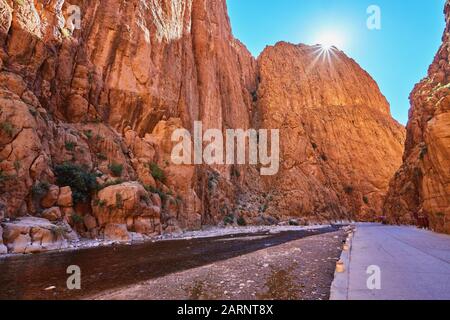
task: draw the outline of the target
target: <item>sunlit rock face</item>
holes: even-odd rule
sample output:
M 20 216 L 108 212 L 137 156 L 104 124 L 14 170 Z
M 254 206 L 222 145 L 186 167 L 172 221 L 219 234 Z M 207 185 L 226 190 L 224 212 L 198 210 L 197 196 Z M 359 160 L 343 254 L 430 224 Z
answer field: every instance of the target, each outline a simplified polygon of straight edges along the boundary
M 95 175 L 101 187 L 124 181 L 136 181 L 147 187 L 148 197 L 158 195 L 155 205 L 163 209 L 160 216 L 161 230 L 165 232 L 188 228 L 198 228 L 203 224 L 217 224 L 234 211 L 236 185 L 229 180 L 231 167 L 217 168 L 172 165 L 170 159 L 172 130 L 179 128 L 192 129 L 194 121 L 202 121 L 204 129 L 249 128 L 254 94 L 256 90 L 256 61 L 242 44 L 233 38 L 224 0 L 134 0 L 72 1 L 54 0 L 45 2 L 28 0 L 20 1 L 0 0 L 0 108 L 0 167 L 1 171 L 0 218 L 42 214 L 43 209 L 35 197 L 46 196 L 42 186 L 56 184 L 58 179 L 54 167 L 70 162 Z M 91 220 L 99 209 L 95 192 L 90 190 L 85 204 L 74 203 L 73 207 L 61 208 L 61 219 L 67 219 L 81 235 L 102 236 L 102 224 Z M 73 30 L 71 19 L 73 5 L 78 6 L 81 14 L 80 29 Z M 152 174 L 152 168 L 159 167 L 165 176 L 157 180 Z
M 392 180 L 390 190 L 384 207 L 387 220 L 393 223 L 414 224 L 422 226 L 428 226 L 437 231 L 450 233 L 450 93 L 450 66 L 449 62 L 450 42 L 450 4 L 447 0 L 445 8 L 445 13 L 447 25 L 442 39 L 443 43 L 430 66 L 427 77 L 417 84 L 410 96 L 411 107 L 407 131 L 406 147 L 403 165 Z
M 116 237 L 130 240 L 136 232 L 145 235 L 199 228 L 204 224 L 235 223 L 273 224 L 288 216 L 304 217 L 306 222 L 349 217 L 372 218 L 377 215 L 389 177 L 398 165 L 403 136 L 402 128 L 390 118 L 388 105 L 374 81 L 353 61 L 337 50 L 327 63 L 318 58 L 314 48 L 281 44 L 267 49 L 257 61 L 232 34 L 225 0 L 116 0 L 86 1 L 78 0 L 22 1 L 0 0 L 0 218 L 25 216 L 48 217 L 53 225 L 67 224 L 82 237 Z M 282 129 L 282 168 L 279 175 L 262 180 L 257 166 L 176 166 L 171 161 L 171 135 L 174 130 L 186 128 L 192 132 L 194 121 L 201 121 L 204 129 Z M 133 183 L 133 207 L 124 210 L 129 183 Z M 73 29 L 73 5 L 80 7 L 80 29 Z M 150 212 L 145 216 L 133 216 L 133 210 Z
M 326 51 L 319 46 L 294 45 L 286 43 L 279 43 L 275 46 L 266 48 L 258 59 L 260 83 L 258 93 L 261 124 L 264 128 L 281 128 L 281 173 L 273 179 L 269 178 L 267 182 L 273 195 L 272 213 L 277 211 L 290 216 L 306 216 L 312 218 L 338 219 L 342 217 L 370 220 L 380 216 L 383 199 L 388 187 L 389 181 L 400 165 L 404 138 L 404 128 L 392 119 L 388 103 L 375 82 L 357 63 L 335 48 Z

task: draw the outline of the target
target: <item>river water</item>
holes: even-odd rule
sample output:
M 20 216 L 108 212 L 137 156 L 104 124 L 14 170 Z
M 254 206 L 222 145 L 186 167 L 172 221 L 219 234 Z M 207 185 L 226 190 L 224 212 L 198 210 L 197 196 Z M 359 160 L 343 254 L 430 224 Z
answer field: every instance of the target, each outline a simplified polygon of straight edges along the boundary
M 34 255 L 11 256 L 0 258 L 0 299 L 51 299 L 81 299 L 108 290 L 118 288 L 163 276 L 168 274 L 201 266 L 252 252 L 309 236 L 336 231 L 335 226 L 311 231 L 287 231 L 274 234 L 267 232 L 185 240 L 174 240 L 128 245 L 118 245 L 77 250 L 45 253 Z M 67 279 L 70 275 L 66 274 L 67 268 L 72 265 L 81 267 L 81 290 L 68 290 L 66 284 Z M 50 290 L 44 290 L 50 287 L 56 287 Z

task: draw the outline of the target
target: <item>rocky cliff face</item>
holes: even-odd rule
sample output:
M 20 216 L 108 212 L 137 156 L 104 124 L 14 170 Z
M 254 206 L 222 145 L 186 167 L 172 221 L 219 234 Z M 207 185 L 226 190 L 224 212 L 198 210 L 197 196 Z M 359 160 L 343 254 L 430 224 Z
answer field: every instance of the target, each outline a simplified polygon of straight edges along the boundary
M 372 217 L 379 208 L 391 172 L 396 169 L 403 131 L 389 116 L 388 105 L 371 78 L 352 61 L 339 52 L 330 65 L 320 61 L 313 66 L 312 48 L 282 44 L 267 50 L 257 62 L 242 44 L 233 38 L 224 0 L 138 0 L 66 1 L 0 0 L 0 219 L 4 219 L 2 227 L 4 244 L 10 252 L 32 252 L 63 246 L 77 235 L 128 241 L 167 232 L 200 228 L 203 224 L 234 223 L 274 223 L 287 216 L 304 216 L 310 219 L 343 218 L 362 211 L 361 217 Z M 202 121 L 204 130 L 255 127 L 274 129 L 282 128 L 283 170 L 279 176 L 262 181 L 253 166 L 176 166 L 170 161 L 172 132 L 180 127 L 193 131 L 193 121 Z M 74 4 L 81 12 L 80 30 L 73 27 Z
M 273 47 L 268 47 L 258 59 L 260 83 L 258 92 L 261 124 L 264 127 L 281 129 L 281 140 L 282 169 L 279 175 L 267 181 L 273 196 L 272 212 L 280 212 L 288 216 L 300 215 L 311 218 L 338 219 L 343 217 L 370 220 L 380 215 L 384 196 L 388 188 L 389 180 L 400 165 L 404 139 L 404 128 L 391 118 L 388 103 L 375 82 L 357 63 L 335 48 L 325 51 L 319 46 L 292 45 L 285 43 L 279 43 Z
M 410 96 L 411 106 L 409 121 L 407 128 L 407 137 L 403 165 L 392 180 L 388 196 L 384 208 L 387 219 L 390 223 L 413 224 L 431 228 L 437 231 L 450 233 L 450 94 L 450 66 L 449 62 L 450 42 L 450 4 L 447 0 L 445 11 L 447 26 L 443 36 L 443 43 L 429 69 L 427 77 L 417 84 Z
M 117 0 L 91 1 L 19 1 L 1 0 L 0 51 L 0 106 L 0 163 L 1 173 L 0 218 L 44 215 L 44 211 L 51 208 L 56 221 L 63 220 L 82 235 L 96 237 L 107 230 L 123 239 L 121 225 L 126 225 L 129 231 L 151 235 L 162 231 L 171 232 L 186 228 L 199 228 L 202 223 L 218 223 L 232 206 L 235 189 L 231 182 L 214 173 L 211 168 L 187 166 L 171 166 L 170 159 L 172 130 L 179 128 L 191 128 L 195 120 L 202 120 L 204 128 L 248 128 L 252 94 L 256 87 L 255 69 L 256 63 L 244 46 L 232 37 L 225 1 L 179 0 L 121 1 Z M 60 206 L 57 200 L 61 191 L 57 185 L 71 186 L 74 202 Z M 81 13 L 81 29 L 74 29 L 70 19 L 74 12 L 71 6 L 77 5 Z M 211 190 L 211 175 L 219 190 Z M 230 168 L 224 168 L 221 173 L 226 177 Z M 40 201 L 48 194 L 53 194 L 48 201 Z M 142 186 L 125 184 L 134 180 Z M 117 228 L 105 228 L 109 224 L 115 224 Z

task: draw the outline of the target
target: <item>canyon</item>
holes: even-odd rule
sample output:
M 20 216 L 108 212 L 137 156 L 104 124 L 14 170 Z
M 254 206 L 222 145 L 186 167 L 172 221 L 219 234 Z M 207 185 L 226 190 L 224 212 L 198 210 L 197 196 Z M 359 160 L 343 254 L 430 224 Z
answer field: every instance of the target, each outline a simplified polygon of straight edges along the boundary
M 450 233 L 450 92 L 449 84 L 450 78 L 450 66 L 449 62 L 450 52 L 450 2 L 447 0 L 444 11 L 447 25 L 442 38 L 442 44 L 429 68 L 427 77 L 417 84 L 410 96 L 411 106 L 407 128 L 407 136 L 403 164 L 393 179 L 384 205 L 384 209 L 388 222 L 398 224 L 411 224 L 433 229 L 437 232 Z
M 30 253 L 63 248 L 79 238 L 100 238 L 115 241 L 140 241 L 160 235 L 199 229 L 206 225 L 258 225 L 319 223 L 340 220 L 376 221 L 386 212 L 388 221 L 395 223 L 417 223 L 416 213 L 422 212 L 431 218 L 433 228 L 448 232 L 448 164 L 448 106 L 447 102 L 448 33 L 428 77 L 415 89 L 411 122 L 407 130 L 391 117 L 389 104 L 376 83 L 355 61 L 336 48 L 325 50 L 319 46 L 295 45 L 283 42 L 268 47 L 255 59 L 242 43 L 233 37 L 225 0 L 105 0 L 96 2 L 80 0 L 19 1 L 0 0 L 0 220 L 0 253 Z M 174 164 L 171 156 L 174 144 L 171 138 L 174 131 L 181 129 L 193 133 L 196 121 L 201 121 L 204 130 L 253 129 L 280 129 L 280 171 L 275 176 L 260 176 L 260 165 L 245 164 L 241 165 Z M 67 28 L 70 6 L 78 6 L 82 14 L 80 29 Z M 401 163 L 406 138 L 405 164 L 391 183 Z M 413 177 L 419 165 L 421 170 L 420 181 Z M 439 210 L 443 215 L 444 223 L 435 219 Z M 420 158 L 421 165 L 410 160 Z

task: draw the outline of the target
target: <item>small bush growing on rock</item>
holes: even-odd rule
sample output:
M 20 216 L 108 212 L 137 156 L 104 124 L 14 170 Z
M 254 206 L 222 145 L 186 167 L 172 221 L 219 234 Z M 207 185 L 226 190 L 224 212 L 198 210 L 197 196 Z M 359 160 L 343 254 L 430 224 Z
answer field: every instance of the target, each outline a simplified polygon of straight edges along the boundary
M 4 184 L 8 179 L 12 178 L 11 177 L 5 174 L 3 170 L 0 169 L 0 189 L 1 191 L 4 186 Z
M 439 212 L 435 214 L 437 215 L 436 216 L 441 219 L 445 218 L 445 214 L 443 212 Z
M 265 204 L 261 206 L 259 210 L 260 212 L 265 213 L 266 212 L 268 208 L 268 204 Z
M 96 181 L 96 176 L 82 167 L 72 163 L 65 163 L 55 167 L 55 173 L 57 177 L 57 184 L 61 187 L 70 186 L 72 190 L 73 195 L 73 199 L 75 203 L 83 203 L 87 202 L 90 198 L 92 192 L 94 192 L 98 189 L 98 185 Z
M 180 205 L 183 203 L 183 197 L 182 199 L 181 195 L 177 195 L 176 200 L 177 204 Z
M 107 202 L 105 200 L 101 200 L 97 199 L 94 204 L 94 205 L 102 208 L 106 206 Z
M 235 167 L 233 167 L 231 172 L 231 176 L 237 178 L 241 177 L 240 176 L 240 171 Z
M 102 153 L 97 153 L 97 158 L 100 160 L 104 161 L 108 159 L 106 155 Z
M 90 140 L 94 137 L 93 136 L 92 130 L 88 130 L 84 131 L 84 134 L 87 139 Z
M 0 124 L 0 130 L 2 131 L 10 137 L 12 137 L 14 134 L 14 128 L 13 124 L 12 124 L 8 121 L 7 121 Z
M 345 193 L 350 195 L 351 194 L 354 192 L 354 188 L 351 186 L 346 186 L 344 189 L 344 191 Z
M 33 117 L 36 117 L 38 114 L 38 112 L 35 108 L 31 107 L 29 109 L 30 114 L 31 113 Z
M 234 216 L 230 214 L 226 216 L 225 216 L 223 221 L 225 225 L 226 225 L 234 224 Z
M 369 204 L 369 198 L 367 196 L 363 196 L 363 200 L 365 204 Z
M 237 219 L 237 224 L 240 226 L 246 226 L 247 224 L 246 220 L 242 217 L 242 216 Z
M 117 177 L 121 177 L 123 172 L 123 166 L 122 164 L 118 164 L 114 162 L 113 163 L 109 165 L 109 169 L 114 176 Z
M 77 214 L 73 214 L 75 215 L 72 215 L 72 220 L 74 224 L 79 224 L 83 223 L 84 219 L 83 221 L 83 217 Z
M 154 194 L 158 194 L 163 203 L 164 203 L 167 198 L 168 195 L 163 191 L 157 188 L 155 188 L 151 186 L 145 186 L 144 188 L 149 192 Z
M 164 171 L 155 163 L 151 163 L 150 162 L 149 167 L 151 174 L 155 180 L 165 183 L 166 177 Z
M 15 160 L 17 161 L 14 161 L 14 167 L 17 172 L 21 169 L 21 162 L 19 160 Z
M 73 142 L 69 142 L 69 141 L 65 143 L 65 149 L 68 151 L 74 151 L 76 146 L 77 145 Z
M 5 175 L 3 170 L 1 168 L 0 171 L 0 183 L 6 180 L 6 175 Z
M 45 196 L 48 192 L 50 188 L 50 184 L 47 182 L 39 182 L 32 187 L 32 195 L 33 199 L 38 200 Z
M 428 147 L 424 145 L 422 146 L 421 147 L 421 148 L 419 156 L 420 160 L 423 160 L 427 154 L 428 152 Z
M 219 174 L 216 172 L 210 172 L 208 178 L 208 189 L 211 191 L 215 189 L 219 183 Z
M 60 30 L 63 37 L 64 38 L 70 38 L 71 36 L 71 32 L 66 28 L 61 28 Z
M 60 226 L 56 226 L 51 229 L 52 234 L 57 237 L 61 237 L 65 236 L 67 232 L 66 228 Z

